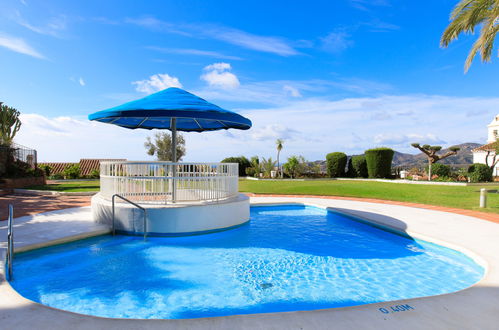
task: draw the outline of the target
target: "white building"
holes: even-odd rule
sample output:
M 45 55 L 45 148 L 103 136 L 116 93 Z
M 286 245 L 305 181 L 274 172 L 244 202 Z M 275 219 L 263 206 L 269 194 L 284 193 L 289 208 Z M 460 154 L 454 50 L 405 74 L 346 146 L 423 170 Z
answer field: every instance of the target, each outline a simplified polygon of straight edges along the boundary
M 498 114 L 488 126 L 488 133 L 487 144 L 483 145 L 472 150 L 473 156 L 473 163 L 480 163 L 487 164 L 491 165 L 495 160 L 499 160 L 499 155 L 496 156 L 495 150 L 499 143 L 496 138 L 499 138 L 499 116 Z M 499 176 L 499 164 L 496 164 L 493 171 L 493 176 Z

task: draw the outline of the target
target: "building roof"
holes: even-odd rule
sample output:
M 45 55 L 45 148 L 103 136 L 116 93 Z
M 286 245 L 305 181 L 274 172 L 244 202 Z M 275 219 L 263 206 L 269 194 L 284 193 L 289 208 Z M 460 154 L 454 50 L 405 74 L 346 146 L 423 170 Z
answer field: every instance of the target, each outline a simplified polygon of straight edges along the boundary
M 126 161 L 126 159 L 80 159 L 79 163 L 69 162 L 48 162 L 38 163 L 38 165 L 49 165 L 52 169 L 51 174 L 62 174 L 65 168 L 70 165 L 79 164 L 80 168 L 80 175 L 82 176 L 89 175 L 92 171 L 96 170 L 100 170 L 100 161 Z
M 494 141 L 496 142 L 493 142 L 483 145 L 472 150 L 472 152 L 480 152 L 495 151 L 498 146 L 499 148 L 499 143 L 498 141 Z

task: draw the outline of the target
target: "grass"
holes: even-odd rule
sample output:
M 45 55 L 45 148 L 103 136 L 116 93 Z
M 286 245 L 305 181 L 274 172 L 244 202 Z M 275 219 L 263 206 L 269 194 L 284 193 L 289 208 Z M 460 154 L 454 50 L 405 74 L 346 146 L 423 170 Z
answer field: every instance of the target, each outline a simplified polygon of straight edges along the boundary
M 432 205 L 499 213 L 499 193 L 488 193 L 488 207 L 485 209 L 479 209 L 479 192 L 482 187 L 476 186 L 448 186 L 413 184 L 405 184 L 378 182 L 356 181 L 336 181 L 332 180 L 324 181 L 265 181 L 239 180 L 239 190 L 242 192 L 249 192 L 261 194 L 281 194 L 314 195 L 374 198 L 378 199 L 427 204 Z M 486 189 L 498 189 L 490 186 Z
M 99 179 L 95 181 L 76 181 L 57 183 L 52 184 L 29 186 L 24 189 L 37 190 L 55 191 L 62 192 L 97 192 L 100 188 L 100 184 Z
M 261 194 L 321 195 L 328 196 L 358 197 L 417 203 L 489 212 L 499 213 L 499 193 L 488 193 L 488 208 L 482 209 L 478 208 L 480 186 L 450 186 L 407 184 L 402 184 L 379 182 L 355 181 L 337 181 L 333 180 L 319 181 L 267 181 L 239 180 L 239 188 L 240 192 L 249 192 Z M 27 189 L 48 190 L 63 192 L 86 192 L 99 191 L 99 181 L 73 181 L 37 186 L 26 187 Z M 497 189 L 490 186 L 486 189 Z

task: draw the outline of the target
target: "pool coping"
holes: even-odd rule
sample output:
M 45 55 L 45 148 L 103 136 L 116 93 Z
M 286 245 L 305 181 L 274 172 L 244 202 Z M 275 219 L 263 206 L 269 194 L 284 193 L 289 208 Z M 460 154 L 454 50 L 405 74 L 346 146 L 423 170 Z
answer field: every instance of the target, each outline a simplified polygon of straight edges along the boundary
M 56 309 L 33 302 L 22 297 L 4 280 L 4 269 L 0 266 L 0 319 L 10 329 L 25 329 L 36 324 L 38 329 L 52 329 L 55 323 L 60 328 L 89 329 L 134 329 L 138 328 L 157 329 L 181 328 L 198 329 L 268 329 L 320 329 L 345 328 L 366 329 L 380 328 L 387 329 L 494 329 L 499 319 L 499 241 L 499 225 L 483 220 L 459 214 L 387 204 L 379 204 L 368 202 L 300 197 L 251 197 L 251 205 L 293 204 L 302 204 L 326 208 L 358 218 L 371 224 L 408 234 L 414 237 L 452 248 L 463 252 L 485 266 L 486 272 L 483 279 L 469 288 L 453 293 L 435 296 L 356 306 L 309 311 L 239 315 L 196 319 L 160 320 L 110 319 L 78 314 Z M 413 309 L 395 307 L 396 313 L 391 306 L 409 306 Z M 0 256 L 3 260 L 6 250 L 2 247 Z

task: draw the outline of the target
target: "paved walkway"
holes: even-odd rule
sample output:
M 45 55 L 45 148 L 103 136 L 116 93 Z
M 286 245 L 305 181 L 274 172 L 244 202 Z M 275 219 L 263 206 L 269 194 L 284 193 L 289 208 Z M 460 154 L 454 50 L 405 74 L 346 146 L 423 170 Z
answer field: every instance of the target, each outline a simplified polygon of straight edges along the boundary
M 275 313 L 178 320 L 151 320 L 109 319 L 71 313 L 36 304 L 22 297 L 3 280 L 4 269 L 0 268 L 0 318 L 3 329 L 100 329 L 114 330 L 143 329 L 211 329 L 215 330 L 224 329 L 314 329 L 357 329 L 361 330 L 380 329 L 392 330 L 405 329 L 460 329 L 495 330 L 499 321 L 499 234 L 499 228 L 497 224 L 463 215 L 420 208 L 409 208 L 389 203 L 373 203 L 335 198 L 251 197 L 251 204 L 302 203 L 332 208 L 406 233 L 412 236 L 460 250 L 473 257 L 488 269 L 481 281 L 470 288 L 450 294 L 349 307 L 300 312 Z M 20 240 L 18 244 L 26 246 L 53 239 L 61 240 L 87 233 L 89 229 L 95 232 L 99 230 L 92 221 L 90 208 L 85 207 L 57 211 L 16 219 L 16 239 Z M 5 236 L 5 222 L 0 225 L 0 235 Z M 396 313 L 385 313 L 394 308 L 398 310 L 401 305 L 405 308 Z M 5 249 L 0 244 L 0 257 L 5 256 Z M 48 228 L 45 232 L 39 231 Z
M 75 207 L 86 206 L 90 205 L 91 196 L 38 196 L 28 195 L 11 194 L 0 196 L 0 220 L 6 220 L 8 216 L 8 204 L 12 204 L 14 207 L 14 217 L 18 217 L 51 211 Z

